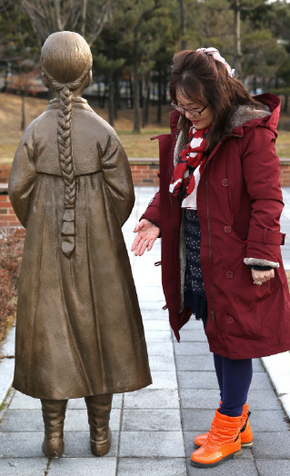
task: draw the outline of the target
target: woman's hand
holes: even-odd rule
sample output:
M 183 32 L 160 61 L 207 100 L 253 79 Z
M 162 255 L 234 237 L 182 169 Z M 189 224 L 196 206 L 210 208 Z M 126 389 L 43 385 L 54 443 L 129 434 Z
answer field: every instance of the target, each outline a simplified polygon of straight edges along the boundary
M 252 276 L 253 280 L 253 284 L 261 285 L 274 277 L 275 274 L 274 269 L 263 271 L 251 269 Z
M 135 251 L 135 256 L 142 256 L 147 247 L 147 252 L 151 250 L 155 241 L 158 237 L 160 233 L 160 228 L 148 220 L 143 218 L 135 227 L 133 231 L 138 234 L 137 235 L 132 245 L 131 251 Z

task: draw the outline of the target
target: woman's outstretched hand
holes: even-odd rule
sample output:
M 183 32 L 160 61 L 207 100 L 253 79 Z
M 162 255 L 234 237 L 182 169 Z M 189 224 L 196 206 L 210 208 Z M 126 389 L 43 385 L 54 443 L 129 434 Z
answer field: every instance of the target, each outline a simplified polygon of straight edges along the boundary
M 135 251 L 135 256 L 142 256 L 146 249 L 149 251 L 151 250 L 155 241 L 158 237 L 160 233 L 160 228 L 148 220 L 143 218 L 135 227 L 133 231 L 138 234 L 137 235 L 131 247 L 131 251 Z

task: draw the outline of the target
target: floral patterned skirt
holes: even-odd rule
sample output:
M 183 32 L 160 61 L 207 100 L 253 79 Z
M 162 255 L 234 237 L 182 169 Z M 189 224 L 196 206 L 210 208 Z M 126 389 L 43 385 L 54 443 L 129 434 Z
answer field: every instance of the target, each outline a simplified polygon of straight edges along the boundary
M 185 238 L 187 262 L 186 267 L 184 294 L 184 301 L 185 307 L 191 308 L 193 313 L 197 319 L 202 319 L 205 326 L 207 315 L 207 303 L 202 274 L 200 260 L 200 249 L 201 233 L 197 211 L 195 210 L 186 209 L 185 214 Z

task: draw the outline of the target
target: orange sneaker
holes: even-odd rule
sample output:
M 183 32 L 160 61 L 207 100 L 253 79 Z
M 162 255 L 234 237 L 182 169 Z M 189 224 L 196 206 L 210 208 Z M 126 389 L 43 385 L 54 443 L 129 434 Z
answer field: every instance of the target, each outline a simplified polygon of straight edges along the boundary
M 191 462 L 194 466 L 203 468 L 208 467 L 214 467 L 221 463 L 242 453 L 241 446 L 241 438 L 240 433 L 241 417 L 231 417 L 221 414 L 217 409 L 206 440 L 206 441 L 201 447 L 193 452 L 191 456 Z
M 249 413 L 249 405 L 245 404 L 243 408 L 243 411 L 241 419 L 241 446 L 242 448 L 249 447 L 253 447 L 253 435 L 250 423 L 249 422 L 249 417 L 251 413 L 250 411 Z M 203 445 L 206 441 L 208 434 L 209 433 L 205 433 L 195 437 L 194 442 L 194 443 L 197 449 L 198 448 Z

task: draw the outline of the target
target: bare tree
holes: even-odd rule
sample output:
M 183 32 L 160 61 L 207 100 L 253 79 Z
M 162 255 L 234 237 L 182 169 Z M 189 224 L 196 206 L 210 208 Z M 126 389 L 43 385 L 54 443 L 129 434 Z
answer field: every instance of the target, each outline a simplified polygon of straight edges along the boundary
M 110 13 L 113 0 L 91 0 L 89 3 L 88 0 L 20 0 L 20 4 L 28 16 L 37 39 L 40 46 L 50 34 L 56 31 L 71 30 L 80 32 L 87 40 L 90 45 L 94 42 L 101 32 L 108 19 Z

